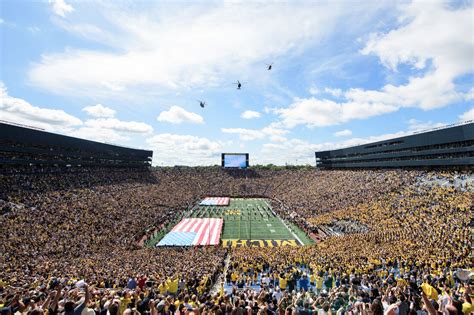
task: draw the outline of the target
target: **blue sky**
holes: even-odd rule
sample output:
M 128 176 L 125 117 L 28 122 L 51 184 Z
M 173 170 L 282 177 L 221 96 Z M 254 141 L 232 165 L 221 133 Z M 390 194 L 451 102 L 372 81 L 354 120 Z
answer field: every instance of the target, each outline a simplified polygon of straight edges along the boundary
M 414 131 L 474 119 L 474 5 L 472 1 L 439 2 L 433 1 L 400 2 L 310 1 L 270 2 L 234 1 L 173 2 L 143 1 L 1 0 L 0 17 L 1 52 L 0 89 L 0 119 L 34 126 L 50 131 L 108 143 L 154 150 L 154 165 L 199 165 L 220 164 L 220 152 L 249 152 L 251 164 L 314 164 L 314 151 L 343 147 L 408 134 Z M 241 90 L 236 90 L 236 79 L 244 83 Z M 199 106 L 198 99 L 207 102 L 204 109 Z M 273 70 L 267 71 L 268 63 L 273 63 Z

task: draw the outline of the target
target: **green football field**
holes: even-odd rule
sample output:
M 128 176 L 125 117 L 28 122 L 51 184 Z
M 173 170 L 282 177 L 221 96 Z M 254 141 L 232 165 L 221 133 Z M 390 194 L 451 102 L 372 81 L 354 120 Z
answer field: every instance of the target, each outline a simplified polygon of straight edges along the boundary
M 293 226 L 291 232 L 284 224 L 281 219 L 272 212 L 271 206 L 266 199 L 258 198 L 231 198 L 228 206 L 206 206 L 196 205 L 192 210 L 191 217 L 204 218 L 223 218 L 224 222 L 223 231 L 221 237 L 222 240 L 296 240 L 301 244 L 307 244 L 312 241 L 301 230 L 297 230 Z

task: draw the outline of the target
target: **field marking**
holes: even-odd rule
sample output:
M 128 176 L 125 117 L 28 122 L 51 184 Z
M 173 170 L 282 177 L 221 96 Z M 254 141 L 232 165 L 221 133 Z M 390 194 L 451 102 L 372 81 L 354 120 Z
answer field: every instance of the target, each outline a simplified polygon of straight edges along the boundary
M 304 244 L 298 236 L 292 231 L 291 230 L 288 226 L 284 221 L 284 220 L 277 216 L 270 204 L 268 203 L 267 199 L 264 199 L 264 202 L 274 215 L 275 217 L 279 219 L 282 223 L 293 236 L 295 239 L 299 241 L 302 246 L 304 246 Z
M 250 203 L 243 200 L 236 200 L 231 198 L 230 205 L 217 209 L 206 207 L 201 208 L 194 206 L 190 212 L 195 215 L 199 214 L 199 218 L 210 214 L 213 217 L 223 217 L 227 224 L 227 228 L 223 229 L 221 236 L 222 239 L 229 237 L 237 237 L 242 240 L 243 237 L 250 238 L 250 232 L 252 235 L 272 235 L 272 239 L 277 236 L 285 234 L 284 238 L 292 237 L 302 245 L 305 245 L 301 240 L 289 227 L 284 220 L 277 215 L 270 205 L 270 200 L 265 198 L 259 199 L 255 199 Z M 236 216 L 227 216 L 224 212 L 229 209 L 240 208 L 241 213 L 238 220 Z M 259 226 L 253 226 L 252 221 L 256 223 L 261 222 Z M 285 228 L 288 232 L 284 232 Z M 205 213 L 210 211 L 212 213 Z

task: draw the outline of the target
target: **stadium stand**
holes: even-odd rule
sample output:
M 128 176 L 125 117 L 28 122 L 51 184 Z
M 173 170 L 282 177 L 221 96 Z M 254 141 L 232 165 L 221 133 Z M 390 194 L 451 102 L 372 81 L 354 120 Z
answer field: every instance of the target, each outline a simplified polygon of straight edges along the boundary
M 9 163 L 8 171 L 0 174 L 0 308 L 2 315 L 82 314 L 109 315 L 207 314 L 439 314 L 469 314 L 473 313 L 472 224 L 474 175 L 471 168 L 432 170 L 413 169 L 365 170 L 320 170 L 304 167 L 255 167 L 242 173 L 217 167 L 121 168 L 103 166 L 81 167 L 82 172 L 71 172 L 60 166 L 53 172 L 39 172 L 44 166 L 40 163 L 36 172 L 31 172 L 19 164 Z M 227 248 L 222 246 L 158 247 L 143 245 L 150 234 L 165 233 L 178 223 L 191 208 L 196 207 L 195 217 L 217 215 L 218 210 L 200 202 L 208 196 L 254 198 L 272 205 L 264 209 L 256 204 L 240 211 L 234 203 L 221 207 L 233 215 L 261 216 L 270 210 L 284 220 L 304 230 L 317 241 L 312 245 L 293 247 L 247 247 Z M 49 143 L 62 152 L 69 148 Z M 43 150 L 38 152 L 42 159 L 48 159 Z M 71 152 L 79 149 L 73 140 Z
M 367 144 L 343 149 L 316 152 L 316 167 L 327 169 L 342 168 L 387 168 L 410 167 L 441 167 L 474 166 L 474 122 L 467 122 L 469 123 L 459 125 L 392 139 Z
M 51 167 L 75 168 L 79 167 L 124 168 L 146 168 L 151 166 L 152 151 L 139 150 L 116 146 L 52 133 L 27 127 L 0 122 L 0 164 L 4 170 L 12 166 L 18 166 L 29 167 L 29 169 Z

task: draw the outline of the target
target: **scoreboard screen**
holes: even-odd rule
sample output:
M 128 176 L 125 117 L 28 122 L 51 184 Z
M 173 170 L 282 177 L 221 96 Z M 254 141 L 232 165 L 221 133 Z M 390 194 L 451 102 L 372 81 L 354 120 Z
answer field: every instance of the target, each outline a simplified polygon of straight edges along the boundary
M 247 153 L 222 153 L 222 167 L 227 168 L 247 168 L 249 165 L 249 154 Z

